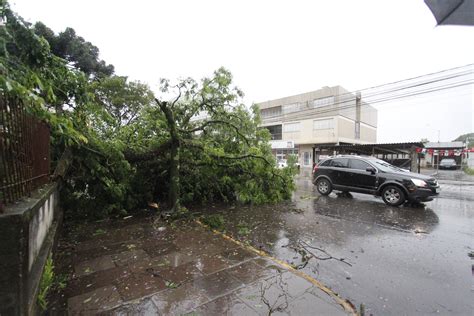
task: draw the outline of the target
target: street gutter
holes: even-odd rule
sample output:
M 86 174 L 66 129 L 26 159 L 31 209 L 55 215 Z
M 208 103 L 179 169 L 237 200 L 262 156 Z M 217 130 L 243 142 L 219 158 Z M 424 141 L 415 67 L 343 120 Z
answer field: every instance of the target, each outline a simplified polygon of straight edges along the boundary
M 233 242 L 242 247 L 272 261 L 277 264 L 295 274 L 305 279 L 330 296 L 334 299 L 336 303 L 340 305 L 345 311 L 352 315 L 357 316 L 359 315 L 355 307 L 349 300 L 341 298 L 337 293 L 333 291 L 328 287 L 319 281 L 310 276 L 303 272 L 294 268 L 287 263 L 274 257 L 267 253 L 261 250 L 257 249 L 252 246 L 243 243 L 219 231 L 212 229 L 207 225 L 196 219 L 195 222 L 201 226 L 209 229 L 215 234 L 220 236 L 225 239 Z

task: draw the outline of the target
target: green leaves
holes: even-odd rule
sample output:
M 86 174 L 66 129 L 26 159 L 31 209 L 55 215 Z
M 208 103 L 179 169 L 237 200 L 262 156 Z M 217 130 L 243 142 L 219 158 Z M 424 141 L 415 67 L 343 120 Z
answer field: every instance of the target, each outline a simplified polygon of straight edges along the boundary
M 221 68 L 214 72 L 214 77 L 202 79 L 200 86 L 191 80 L 182 81 L 175 85 L 175 91 L 169 81 L 162 80 L 162 90 L 168 96 L 174 92 L 174 106 L 169 108 L 173 113 L 174 121 L 163 126 L 169 131 L 164 137 L 170 138 L 172 124 L 176 123 L 179 127 L 180 149 L 180 185 L 182 202 L 205 202 L 211 200 L 238 201 L 245 203 L 259 203 L 276 202 L 290 197 L 293 186 L 292 174 L 275 168 L 275 162 L 268 143 L 269 137 L 268 132 L 258 128 L 259 118 L 257 109 L 250 111 L 239 102 L 243 92 L 232 85 L 232 76 L 228 70 Z M 159 116 L 151 115 L 152 120 L 159 120 Z M 189 120 L 190 114 L 193 119 Z
M 290 170 L 277 170 L 268 141 L 270 137 L 267 130 L 258 128 L 260 121 L 258 111 L 254 106 L 250 111 L 242 102 L 243 92 L 233 84 L 232 74 L 226 68 L 219 68 L 209 77 L 198 81 L 188 77 L 175 84 L 165 78 L 160 81 L 161 94 L 158 102 L 148 86 L 123 76 L 113 76 L 113 67 L 98 59 L 98 48 L 79 37 L 70 27 L 58 35 L 39 22 L 32 28 L 7 8 L 3 13 L 7 18 L 6 26 L 0 29 L 0 90 L 23 99 L 28 104 L 30 113 L 49 123 L 51 130 L 53 160 L 57 159 L 68 146 L 73 152 L 73 163 L 67 176 L 62 198 L 68 211 L 67 216 L 84 217 L 103 217 L 119 215 L 144 206 L 151 201 L 160 202 L 168 197 L 171 184 L 179 183 L 180 198 L 187 204 L 218 200 L 228 202 L 259 203 L 276 202 L 289 197 L 294 187 Z M 173 159 L 178 163 L 178 182 L 170 178 Z M 175 152 L 173 157 L 170 148 Z

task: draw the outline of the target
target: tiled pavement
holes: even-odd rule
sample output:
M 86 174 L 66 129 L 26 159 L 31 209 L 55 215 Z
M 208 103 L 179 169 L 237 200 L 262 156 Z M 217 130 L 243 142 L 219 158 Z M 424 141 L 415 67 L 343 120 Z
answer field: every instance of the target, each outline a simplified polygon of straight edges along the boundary
M 68 310 L 70 315 L 88 315 L 93 314 L 120 315 L 268 315 L 270 311 L 274 315 L 334 315 L 345 314 L 344 310 L 329 296 L 306 280 L 265 258 L 260 257 L 253 252 L 225 239 L 194 223 L 178 227 L 154 225 L 151 219 L 147 218 L 129 224 L 125 222 L 119 225 L 94 230 L 94 228 L 85 229 L 80 235 L 74 251 L 74 277 L 68 284 L 65 293 L 68 298 Z

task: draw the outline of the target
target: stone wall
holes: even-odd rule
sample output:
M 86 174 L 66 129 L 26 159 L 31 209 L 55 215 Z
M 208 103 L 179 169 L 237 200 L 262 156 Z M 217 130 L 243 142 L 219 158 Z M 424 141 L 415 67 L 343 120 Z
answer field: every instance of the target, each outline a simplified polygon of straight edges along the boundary
M 45 186 L 35 191 L 32 196 L 6 208 L 5 212 L 0 215 L 0 315 L 31 315 L 35 313 L 36 299 L 39 283 L 45 263 L 53 247 L 54 242 L 62 216 L 58 203 L 58 184 L 54 183 Z

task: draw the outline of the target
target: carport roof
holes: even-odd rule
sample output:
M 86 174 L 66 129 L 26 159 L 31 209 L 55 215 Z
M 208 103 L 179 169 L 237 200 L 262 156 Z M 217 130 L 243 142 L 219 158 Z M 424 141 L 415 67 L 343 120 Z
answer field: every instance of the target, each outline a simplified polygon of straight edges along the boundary
M 403 142 L 401 143 L 390 143 L 368 144 L 341 144 L 337 145 L 333 144 L 324 144 L 320 145 L 316 144 L 313 146 L 314 148 L 327 149 L 334 150 L 338 152 L 345 152 L 371 155 L 374 154 L 394 154 L 409 153 L 409 150 L 413 148 L 413 147 L 424 148 L 424 144 L 421 142 Z
M 440 149 L 446 149 L 463 148 L 465 147 L 463 142 L 461 141 L 456 141 L 452 142 L 429 142 L 425 144 L 425 148 Z

